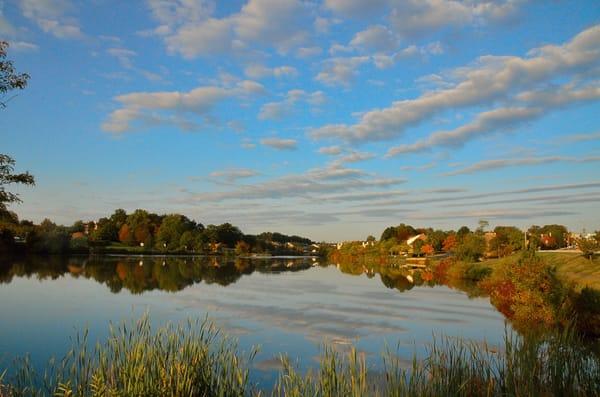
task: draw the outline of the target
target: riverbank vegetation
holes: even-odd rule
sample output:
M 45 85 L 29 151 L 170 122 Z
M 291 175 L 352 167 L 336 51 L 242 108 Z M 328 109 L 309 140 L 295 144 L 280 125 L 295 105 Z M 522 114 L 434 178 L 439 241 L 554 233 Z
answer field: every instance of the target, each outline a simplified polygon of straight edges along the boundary
M 92 349 L 85 331 L 74 339 L 74 346 L 62 359 L 51 361 L 45 370 L 36 371 L 26 357 L 16 361 L 14 371 L 6 372 L 0 380 L 0 395 L 5 396 L 201 396 L 357 396 L 538 396 L 543 395 L 568 396 L 597 396 L 600 392 L 600 358 L 568 328 L 547 335 L 527 338 L 507 333 L 503 345 L 496 346 L 442 337 L 434 340 L 424 356 L 402 357 L 392 350 L 382 353 L 382 366 L 376 367 L 354 348 L 345 354 L 325 346 L 317 370 L 301 373 L 285 355 L 280 357 L 283 367 L 273 388 L 269 390 L 251 382 L 252 361 L 257 351 L 240 352 L 234 340 L 229 339 L 207 321 L 192 320 L 180 325 L 168 325 L 154 331 L 147 315 L 135 323 L 112 327 L 109 338 Z
M 413 285 L 445 285 L 465 291 L 471 296 L 488 296 L 492 304 L 510 320 L 515 328 L 524 332 L 535 332 L 564 326 L 574 321 L 576 329 L 588 337 L 600 337 L 600 260 L 595 253 L 600 243 L 600 233 L 577 234 L 568 232 L 563 225 L 534 226 L 524 232 L 513 226 L 498 226 L 492 231 L 486 232 L 487 222 L 481 221 L 478 229 L 474 231 L 462 226 L 458 231 L 447 231 L 415 228 L 404 224 L 386 228 L 379 241 L 351 242 L 339 245 L 330 255 L 331 261 L 344 271 L 354 274 L 379 273 L 385 284 L 400 289 L 409 288 Z M 570 246 L 571 250 L 555 251 Z M 577 252 L 576 246 L 587 248 Z
M 279 233 L 267 232 L 256 235 L 245 234 L 237 227 L 229 223 L 205 226 L 180 214 L 159 215 L 140 209 L 128 214 L 124 209 L 117 209 L 111 216 L 88 222 L 78 221 L 70 226 L 58 225 L 47 219 L 38 225 L 26 220 L 19 220 L 17 214 L 0 209 L 0 252 L 21 252 L 43 254 L 85 253 L 158 254 L 188 254 L 192 253 L 245 255 L 253 253 L 267 253 L 277 255 L 288 255 L 319 254 L 319 246 L 313 243 L 310 239 L 294 235 L 289 236 Z

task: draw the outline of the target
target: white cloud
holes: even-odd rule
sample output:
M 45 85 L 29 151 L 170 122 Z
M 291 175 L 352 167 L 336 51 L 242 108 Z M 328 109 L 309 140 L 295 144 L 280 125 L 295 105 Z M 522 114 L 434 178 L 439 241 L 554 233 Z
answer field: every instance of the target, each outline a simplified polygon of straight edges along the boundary
M 369 1 L 357 0 L 325 0 L 325 6 L 331 10 L 334 14 L 357 19 L 370 21 L 376 17 L 385 17 L 395 31 L 405 37 L 416 37 L 434 33 L 439 30 L 452 27 L 472 26 L 492 22 L 502 21 L 515 14 L 524 0 L 482 0 L 478 1 L 464 0 L 373 0 Z
M 297 150 L 297 141 L 293 139 L 271 138 L 264 138 L 260 140 L 260 144 L 279 150 Z
M 357 36 L 365 32 L 359 32 L 348 46 L 344 46 L 336 43 L 332 44 L 329 51 L 331 55 L 342 53 L 352 53 L 355 49 L 361 49 L 368 53 L 360 56 L 333 57 L 324 61 L 322 69 L 318 74 L 315 79 L 329 86 L 340 86 L 349 87 L 359 74 L 361 66 L 371 63 L 378 69 L 384 69 L 392 67 L 395 63 L 401 60 L 420 55 L 424 57 L 432 55 L 439 55 L 443 53 L 443 46 L 438 42 L 433 42 L 423 46 L 412 45 L 398 50 L 394 52 L 387 52 L 385 51 L 397 48 L 397 44 L 393 42 L 386 43 L 384 39 L 379 40 L 370 35 Z
M 49 33 L 58 38 L 65 39 L 75 39 L 84 37 L 77 20 L 73 17 L 66 15 L 73 7 L 70 1 L 66 0 L 21 0 L 19 4 L 22 12 L 25 17 L 35 22 L 44 32 Z
M 579 102 L 600 99 L 600 86 L 591 86 L 580 89 L 575 89 L 570 85 L 554 89 L 552 93 L 545 91 L 530 91 L 517 95 L 523 106 L 519 107 L 500 108 L 478 114 L 473 121 L 449 131 L 439 131 L 432 134 L 428 137 L 411 144 L 405 144 L 390 148 L 386 156 L 389 157 L 401 154 L 427 151 L 437 146 L 454 147 L 459 147 L 474 138 L 504 130 L 511 130 L 527 122 L 532 121 L 557 108 L 575 104 Z
M 600 140 L 600 132 L 593 132 L 595 133 L 581 134 L 572 134 L 564 138 L 565 141 L 572 142 L 584 142 L 591 141 Z
M 302 58 L 308 58 L 320 55 L 323 51 L 324 50 L 320 47 L 316 46 L 313 46 L 309 47 L 302 47 L 298 48 L 295 54 L 297 57 Z
M 238 12 L 219 18 L 214 16 L 214 2 L 180 0 L 174 3 L 164 2 L 157 0 L 148 0 L 153 14 L 160 24 L 153 33 L 163 37 L 168 49 L 173 52 L 178 52 L 189 58 L 218 54 L 243 52 L 254 46 L 261 45 L 274 48 L 283 54 L 293 48 L 302 46 L 306 41 L 308 34 L 305 27 L 311 16 L 309 7 L 301 0 L 249 0 Z
M 368 1 L 360 0 L 325 0 L 325 6 L 332 10 L 335 13 L 347 17 L 370 17 L 383 11 L 384 11 L 389 4 L 391 0 L 372 0 Z
M 337 158 L 329 164 L 334 167 L 340 167 L 344 164 L 349 163 L 353 163 L 365 161 L 374 158 L 375 156 L 373 153 L 352 151 L 349 153 L 344 155 Z
M 128 49 L 122 48 L 110 48 L 106 50 L 108 54 L 116 58 L 123 67 L 129 69 L 133 68 L 133 63 L 132 58 L 136 56 L 136 52 Z
M 484 133 L 489 133 L 497 131 L 501 129 L 510 129 L 524 122 L 529 121 L 539 116 L 543 110 L 539 108 L 515 107 L 511 108 L 502 108 L 489 111 L 483 112 L 476 117 L 474 121 L 452 130 L 448 131 L 439 131 L 432 134 L 428 137 L 415 143 L 396 146 L 389 149 L 387 153 L 386 157 L 390 157 L 406 153 L 412 153 L 425 151 L 437 146 L 455 147 L 459 147 L 469 140 Z
M 163 80 L 163 76 L 160 74 L 136 67 L 133 60 L 137 55 L 135 51 L 128 49 L 120 47 L 107 48 L 106 52 L 111 56 L 117 59 L 120 65 L 124 68 L 135 72 L 139 74 L 150 81 L 154 82 Z
M 192 201 L 209 202 L 220 202 L 226 200 L 274 199 L 296 197 L 315 198 L 322 194 L 337 193 L 375 188 L 385 188 L 404 183 L 405 179 L 395 178 L 384 178 L 370 177 L 360 170 L 337 167 L 327 167 L 308 170 L 302 174 L 292 174 L 272 179 L 265 182 L 238 186 L 236 190 L 197 194 L 192 197 Z
M 519 158 L 486 160 L 476 163 L 467 167 L 442 174 L 445 176 L 451 176 L 467 174 L 471 174 L 484 171 L 517 166 L 528 166 L 563 162 L 576 163 L 581 163 L 600 162 L 600 156 L 569 157 L 567 156 L 548 156 L 546 157 L 539 157 Z
M 14 41 L 10 42 L 10 48 L 16 51 L 36 51 L 39 49 L 38 45 L 37 45 L 33 43 L 22 41 Z
M 373 25 L 366 29 L 355 34 L 350 43 L 351 46 L 371 52 L 387 52 L 392 51 L 398 47 L 398 41 L 394 35 L 387 27 L 380 25 Z
M 260 175 L 256 170 L 245 168 L 237 168 L 235 169 L 229 169 L 220 171 L 216 171 L 212 172 L 209 176 L 213 178 L 225 180 L 227 182 L 232 183 L 240 179 L 244 179 Z
M 326 100 L 325 94 L 321 91 L 317 91 L 309 93 L 299 89 L 289 90 L 286 96 L 282 101 L 266 103 L 261 108 L 257 117 L 261 120 L 279 120 L 292 114 L 299 103 L 303 102 L 308 104 L 315 108 L 323 104 Z
M 246 138 L 242 140 L 241 146 L 242 148 L 247 149 L 254 149 L 256 146 L 257 145 L 250 140 L 251 139 Z
M 4 6 L 4 2 L 0 0 L 0 35 L 1 35 L 5 37 L 12 37 L 16 34 L 16 30 L 12 24 L 8 21 L 4 15 L 4 11 L 3 10 Z
M 364 63 L 369 62 L 370 58 L 367 56 L 357 56 L 353 57 L 346 57 L 332 58 L 326 61 L 323 69 L 316 77 L 317 80 L 327 85 L 334 86 L 336 85 L 349 86 L 354 80 L 358 74 L 358 67 Z
M 451 87 L 428 92 L 415 99 L 396 101 L 388 108 L 378 109 L 363 113 L 358 122 L 354 124 L 336 124 L 323 126 L 312 131 L 312 136 L 317 138 L 336 137 L 349 141 L 366 141 L 391 139 L 402 135 L 407 128 L 429 119 L 445 110 L 487 105 L 499 100 L 511 98 L 514 92 L 529 90 L 537 85 L 550 82 L 557 78 L 567 75 L 574 76 L 581 70 L 597 67 L 600 62 L 600 48 L 596 45 L 600 39 L 600 24 L 584 31 L 562 46 L 548 45 L 530 51 L 529 57 L 507 56 L 481 56 L 475 65 L 453 70 L 454 81 Z
M 133 121 L 139 120 L 151 125 L 155 125 L 164 123 L 175 124 L 186 130 L 199 128 L 198 124 L 182 118 L 182 113 L 191 113 L 200 116 L 206 120 L 215 106 L 226 99 L 234 97 L 242 97 L 259 94 L 265 90 L 259 83 L 248 81 L 242 81 L 230 88 L 215 86 L 202 86 L 187 92 L 172 91 L 168 92 L 136 92 L 118 96 L 114 98 L 123 107 L 112 112 L 102 126 L 103 130 L 114 133 L 122 133 L 131 130 Z M 166 112 L 175 112 L 175 115 L 166 117 L 151 111 Z
M 330 47 L 328 53 L 331 55 L 336 55 L 340 53 L 350 53 L 354 51 L 352 47 L 339 44 L 340 43 L 332 43 Z
M 342 152 L 342 148 L 339 146 L 329 146 L 327 147 L 323 147 L 319 148 L 318 152 L 322 154 L 331 155 L 337 155 L 341 153 Z
M 270 68 L 263 65 L 257 64 L 253 64 L 247 66 L 244 70 L 245 75 L 250 78 L 255 79 L 261 79 L 267 77 L 283 78 L 284 77 L 296 77 L 298 73 L 297 69 L 291 66 L 287 66 L 287 65 Z

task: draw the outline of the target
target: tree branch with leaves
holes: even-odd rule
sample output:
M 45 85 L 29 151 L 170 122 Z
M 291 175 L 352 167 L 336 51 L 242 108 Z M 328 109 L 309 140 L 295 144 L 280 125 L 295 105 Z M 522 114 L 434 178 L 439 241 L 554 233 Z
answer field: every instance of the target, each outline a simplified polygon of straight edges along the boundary
M 16 89 L 21 90 L 25 88 L 30 77 L 27 73 L 18 73 L 15 68 L 12 61 L 6 59 L 7 55 L 7 50 L 9 46 L 9 43 L 5 41 L 0 41 L 0 108 L 5 108 L 7 102 L 11 100 L 14 96 L 7 99 L 5 99 L 8 92 Z
M 13 193 L 6 190 L 5 186 L 11 184 L 18 184 L 33 185 L 35 182 L 33 176 L 27 172 L 14 174 L 14 170 L 15 162 L 13 158 L 4 154 L 0 154 L 0 211 L 6 211 L 6 204 L 21 201 L 18 194 Z M 24 89 L 29 79 L 29 75 L 25 73 L 19 73 L 16 71 L 12 61 L 6 59 L 9 45 L 7 41 L 0 41 L 0 108 L 5 108 L 7 103 L 11 98 L 5 99 L 8 92 L 17 89 Z

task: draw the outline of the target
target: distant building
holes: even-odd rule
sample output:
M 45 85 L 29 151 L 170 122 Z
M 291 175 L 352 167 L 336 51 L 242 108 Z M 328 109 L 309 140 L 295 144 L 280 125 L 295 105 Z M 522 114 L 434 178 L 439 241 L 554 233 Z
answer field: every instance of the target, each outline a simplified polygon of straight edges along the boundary
M 427 236 L 423 233 L 411 237 L 406 240 L 406 244 L 408 245 L 408 253 L 410 254 L 414 254 L 415 252 L 415 245 L 417 241 L 421 241 L 424 242 L 427 240 Z
M 556 246 L 557 245 L 556 240 L 552 235 L 552 233 L 547 233 L 549 234 L 541 234 L 540 237 L 540 244 L 545 248 L 551 248 Z
M 413 247 L 415 242 L 420 240 L 422 241 L 426 241 L 427 240 L 427 236 L 424 234 L 422 233 L 411 237 L 406 240 L 406 244 L 410 247 Z
M 81 232 L 74 232 L 73 234 L 72 232 L 71 239 L 85 238 L 87 233 Z

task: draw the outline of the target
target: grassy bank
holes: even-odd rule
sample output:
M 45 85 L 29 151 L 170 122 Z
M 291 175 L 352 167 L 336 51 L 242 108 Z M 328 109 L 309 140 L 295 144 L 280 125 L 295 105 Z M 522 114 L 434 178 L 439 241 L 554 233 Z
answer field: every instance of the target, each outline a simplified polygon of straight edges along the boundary
M 54 362 L 40 375 L 35 373 L 26 359 L 18 361 L 16 374 L 4 375 L 0 392 L 2 396 L 263 396 L 410 396 L 545 396 L 594 396 L 600 394 L 600 359 L 569 330 L 539 338 L 528 339 L 508 334 L 502 347 L 489 347 L 484 344 L 446 338 L 439 339 L 430 346 L 426 357 L 407 362 L 393 352 L 383 353 L 383 370 L 374 371 L 363 355 L 352 349 L 349 354 L 341 354 L 329 348 L 324 349 L 317 369 L 306 374 L 299 373 L 288 359 L 282 356 L 283 368 L 273 389 L 265 392 L 249 382 L 249 369 L 255 352 L 239 353 L 236 345 L 207 322 L 191 321 L 179 326 L 169 326 L 153 331 L 146 316 L 136 323 L 111 329 L 110 337 L 92 351 L 87 348 L 86 333 L 76 339 L 75 347 L 61 360 Z
M 593 260 L 584 257 L 581 253 L 575 252 L 542 252 L 536 253 L 551 266 L 556 267 L 558 277 L 566 283 L 574 283 L 576 289 L 580 290 L 586 287 L 588 287 L 600 290 L 600 257 L 596 256 Z M 500 268 L 508 266 L 514 266 L 518 261 L 521 253 L 516 253 L 503 258 L 485 260 L 482 264 L 494 270 Z
M 583 334 L 592 337 L 600 337 L 600 287 L 593 277 L 587 277 L 579 272 L 585 271 L 587 275 L 599 273 L 597 259 L 592 261 L 576 254 L 560 253 L 537 253 L 530 251 L 524 251 L 503 258 L 486 260 L 482 262 L 467 262 L 450 259 L 440 262 L 434 269 L 436 281 L 476 294 L 489 296 L 491 303 L 511 321 L 514 327 L 523 332 L 543 331 L 565 325 L 574 321 L 577 329 Z

